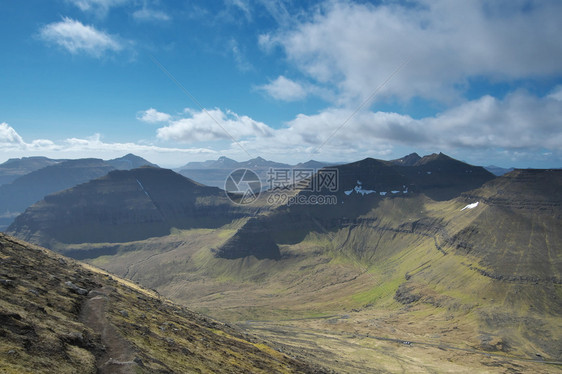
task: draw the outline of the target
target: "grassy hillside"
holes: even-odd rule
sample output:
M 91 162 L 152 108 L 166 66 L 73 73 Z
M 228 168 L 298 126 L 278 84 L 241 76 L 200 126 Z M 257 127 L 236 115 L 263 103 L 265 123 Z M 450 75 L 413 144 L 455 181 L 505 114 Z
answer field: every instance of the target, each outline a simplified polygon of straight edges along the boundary
M 97 373 L 154 373 L 223 372 L 272 373 L 321 372 L 311 366 L 290 358 L 266 345 L 263 341 L 241 333 L 232 327 L 197 314 L 163 299 L 157 294 L 93 268 L 7 236 L 0 233 L 0 373 Z

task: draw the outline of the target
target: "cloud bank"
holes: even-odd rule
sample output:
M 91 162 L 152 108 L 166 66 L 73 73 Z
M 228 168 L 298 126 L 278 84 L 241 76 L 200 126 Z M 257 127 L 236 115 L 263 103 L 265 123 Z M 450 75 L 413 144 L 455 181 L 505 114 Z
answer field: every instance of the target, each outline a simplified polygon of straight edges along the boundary
M 356 105 L 371 94 L 402 62 L 411 59 L 409 63 L 378 96 L 407 100 L 417 97 L 448 102 L 459 97 L 468 86 L 470 77 L 485 77 L 496 82 L 504 82 L 517 79 L 545 77 L 562 74 L 562 44 L 558 42 L 562 29 L 559 17 L 562 12 L 562 2 L 550 1 L 520 1 L 498 2 L 476 1 L 452 2 L 445 0 L 428 1 L 424 0 L 402 6 L 392 2 L 376 6 L 366 3 L 355 3 L 347 1 L 331 1 L 322 3 L 307 19 L 261 36 L 260 42 L 265 51 L 277 46 L 282 49 L 288 62 L 313 84 L 336 91 L 339 105 Z M 265 85 L 264 89 L 275 98 L 284 99 L 276 90 L 268 89 L 271 85 Z

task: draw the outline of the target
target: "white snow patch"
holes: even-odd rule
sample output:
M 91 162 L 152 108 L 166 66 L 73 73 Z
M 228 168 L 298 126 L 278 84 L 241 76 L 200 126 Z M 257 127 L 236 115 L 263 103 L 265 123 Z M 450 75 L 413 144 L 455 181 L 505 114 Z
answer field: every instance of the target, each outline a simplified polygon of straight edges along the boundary
M 392 194 L 396 194 L 400 192 L 401 191 L 395 190 L 391 191 Z
M 432 172 L 431 171 L 427 171 L 426 174 L 431 175 Z
M 466 205 L 463 209 L 462 207 L 461 211 L 462 211 L 466 209 L 472 209 L 478 206 L 479 202 L 476 202 L 474 203 Z
M 149 194 L 148 193 L 144 188 L 140 181 L 137 178 L 136 180 L 141 189 L 146 195 L 146 196 L 150 198 Z
M 381 197 L 382 196 L 384 196 L 388 193 L 386 192 L 380 192 Z
M 350 190 L 344 191 L 345 194 L 349 196 L 350 195 L 355 191 L 357 194 L 361 194 L 362 196 L 366 195 L 377 192 L 374 190 L 363 189 L 361 181 L 357 180 L 357 184 L 354 188 Z
M 357 193 L 362 195 L 363 196 L 367 194 L 375 193 L 377 191 L 371 190 L 363 190 L 361 186 L 356 186 L 354 189 Z

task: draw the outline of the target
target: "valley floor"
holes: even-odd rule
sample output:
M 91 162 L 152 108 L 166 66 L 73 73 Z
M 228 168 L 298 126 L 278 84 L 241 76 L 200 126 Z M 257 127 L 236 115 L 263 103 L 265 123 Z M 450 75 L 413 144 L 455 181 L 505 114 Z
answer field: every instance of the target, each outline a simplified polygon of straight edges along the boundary
M 292 357 L 341 373 L 374 372 L 467 373 L 543 373 L 562 372 L 562 360 L 550 357 L 538 346 L 521 339 L 521 334 L 511 328 L 500 330 L 485 325 L 482 316 L 486 315 L 493 319 L 506 319 L 524 334 L 546 334 L 539 325 L 525 329 L 512 311 L 501 312 L 501 306 L 494 304 L 495 292 L 505 292 L 506 284 L 478 275 L 477 281 L 490 283 L 486 295 L 465 290 L 467 295 L 458 295 L 454 278 L 448 279 L 449 288 L 440 288 L 441 296 L 432 288 L 412 282 L 414 289 L 404 290 L 402 303 L 396 300 L 396 289 L 405 281 L 404 272 L 413 278 L 431 270 L 427 261 L 448 261 L 434 266 L 454 267 L 461 278 L 468 271 L 473 278 L 477 272 L 463 265 L 465 257 L 445 256 L 436 250 L 432 238 L 428 253 L 426 241 L 417 244 L 424 260 L 412 260 L 417 266 L 408 264 L 396 274 L 380 273 L 378 268 L 368 267 L 346 257 L 316 253 L 315 248 L 325 244 L 320 237 L 312 237 L 295 247 L 284 248 L 285 257 L 281 261 L 249 259 L 227 260 L 215 259 L 208 249 L 226 239 L 232 231 L 226 228 L 221 230 L 195 230 L 180 232 L 159 240 L 159 250 L 150 249 L 157 239 L 127 244 L 138 250 L 125 250 L 118 255 L 98 258 L 92 263 L 156 289 L 173 300 L 226 323 L 235 324 L 249 334 L 267 341 L 278 350 Z M 537 315 L 535 319 L 545 326 L 553 326 L 550 347 L 556 342 L 556 332 L 561 327 L 559 317 L 546 322 L 543 316 Z M 423 302 L 408 302 L 408 297 L 422 298 Z M 408 254 L 411 259 L 417 255 L 414 250 Z M 297 257 L 294 252 L 309 255 Z M 531 322 L 531 313 L 524 316 Z
M 496 353 L 470 348 L 462 339 L 463 331 L 458 331 L 457 343 L 443 343 L 440 339 L 417 333 L 408 328 L 408 322 L 398 321 L 405 318 L 389 318 L 392 322 L 383 323 L 376 329 L 367 327 L 360 317 L 355 318 L 345 315 L 328 318 L 285 321 L 249 321 L 237 323 L 239 327 L 268 341 L 280 351 L 302 360 L 332 369 L 339 373 L 356 373 L 360 372 L 385 373 L 504 373 L 545 373 L 562 372 L 562 362 L 550 362 L 539 359 L 533 360 L 528 358 Z M 372 311 L 368 318 L 372 320 Z

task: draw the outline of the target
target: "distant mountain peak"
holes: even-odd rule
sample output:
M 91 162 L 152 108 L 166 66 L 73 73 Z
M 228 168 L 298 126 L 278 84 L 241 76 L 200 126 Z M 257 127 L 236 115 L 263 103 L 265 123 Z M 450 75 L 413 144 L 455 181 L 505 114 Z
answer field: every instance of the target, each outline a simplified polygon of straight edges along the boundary
M 416 164 L 421 158 L 418 154 L 414 152 L 407 155 L 403 157 L 398 159 L 392 160 L 390 162 L 397 165 L 406 166 L 412 166 Z
M 441 152 L 437 153 L 433 153 L 429 155 L 427 155 L 419 159 L 414 165 L 414 166 L 418 166 L 425 165 L 430 163 L 439 162 L 450 162 L 461 163 L 465 164 L 463 162 L 455 159 Z
M 154 164 L 139 156 L 130 153 L 125 156 L 107 161 L 107 163 L 117 169 L 128 170 L 137 168 L 145 166 L 158 167 L 158 165 Z

